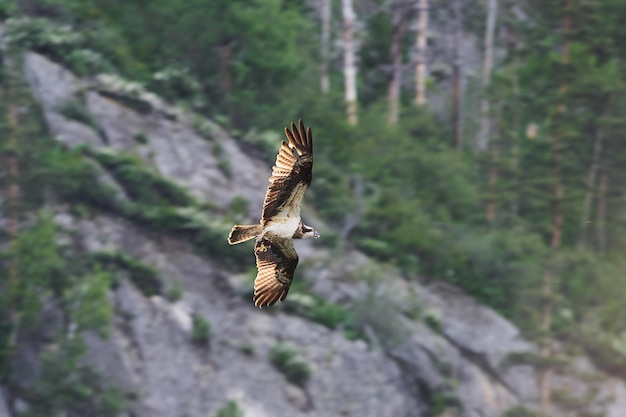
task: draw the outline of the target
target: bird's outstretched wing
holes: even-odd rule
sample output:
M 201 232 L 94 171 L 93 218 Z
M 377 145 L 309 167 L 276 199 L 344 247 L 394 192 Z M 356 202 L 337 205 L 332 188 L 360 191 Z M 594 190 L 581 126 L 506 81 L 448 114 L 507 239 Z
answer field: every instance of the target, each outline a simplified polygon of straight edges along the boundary
M 312 177 L 313 155 L 312 133 L 310 127 L 306 129 L 301 119 L 297 128 L 293 122 L 290 129 L 285 128 L 285 133 L 289 143 L 283 141 L 280 148 L 269 180 L 270 184 L 266 193 L 263 208 L 262 219 L 266 220 L 278 216 L 295 216 L 299 217 L 301 201 L 311 182 Z
M 254 301 L 256 306 L 260 307 L 269 306 L 280 300 L 283 301 L 286 297 L 290 287 L 298 261 L 298 256 L 295 250 L 291 239 L 271 238 L 264 237 L 256 243 L 254 250 L 258 272 L 254 284 Z

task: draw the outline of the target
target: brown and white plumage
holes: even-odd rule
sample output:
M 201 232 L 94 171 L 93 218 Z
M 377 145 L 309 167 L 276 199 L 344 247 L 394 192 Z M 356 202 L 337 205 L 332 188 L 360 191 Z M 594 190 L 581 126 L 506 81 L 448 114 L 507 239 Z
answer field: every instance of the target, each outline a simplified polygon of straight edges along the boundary
M 306 131 L 302 120 L 299 120 L 299 130 L 293 122 L 290 130 L 285 127 L 285 134 L 290 143 L 282 141 L 270 179 L 270 184 L 265 196 L 261 223 L 271 221 L 274 216 L 286 216 L 299 214 L 302 199 L 312 180 L 313 153 L 312 136 L 310 126 Z M 296 210 L 298 213 L 293 213 L 288 210 Z
M 235 225 L 231 231 L 228 241 L 233 245 L 256 237 L 255 254 L 258 272 L 254 285 L 254 304 L 260 307 L 271 305 L 278 301 L 285 300 L 298 262 L 298 256 L 293 246 L 293 240 L 320 236 L 314 229 L 303 224 L 300 215 L 302 199 L 310 185 L 312 178 L 313 154 L 312 134 L 310 128 L 306 129 L 301 119 L 297 127 L 293 122 L 290 129 L 284 129 L 288 142 L 283 141 L 276 158 L 265 197 L 260 225 Z
M 271 238 L 264 237 L 256 242 L 254 250 L 258 272 L 254 284 L 254 297 L 255 305 L 261 307 L 271 305 L 278 301 L 283 301 L 286 297 L 290 287 L 298 261 L 298 256 L 294 248 L 292 239 L 284 238 Z

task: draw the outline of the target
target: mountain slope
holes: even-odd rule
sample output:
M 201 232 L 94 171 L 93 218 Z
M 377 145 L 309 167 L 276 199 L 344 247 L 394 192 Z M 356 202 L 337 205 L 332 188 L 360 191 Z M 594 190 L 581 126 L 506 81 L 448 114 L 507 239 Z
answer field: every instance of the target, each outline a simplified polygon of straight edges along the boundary
M 127 280 L 122 280 L 109 296 L 116 310 L 112 334 L 106 341 L 95 335 L 89 336 L 89 361 L 131 395 L 127 407 L 136 416 L 213 416 L 232 399 L 247 416 L 475 416 L 500 417 L 517 407 L 535 408 L 537 398 L 535 369 L 531 361 L 511 360 L 531 357 L 535 349 L 512 324 L 453 287 L 439 283 L 426 285 L 404 280 L 394 268 L 378 265 L 360 253 L 347 249 L 341 252 L 297 241 L 301 260 L 299 281 L 306 287 L 291 294 L 285 306 L 261 311 L 253 307 L 249 294 L 250 277 L 242 263 L 254 264 L 253 252 L 239 260 L 240 268 L 225 263 L 221 245 L 202 252 L 185 237 L 167 234 L 127 217 L 96 209 L 87 216 L 77 216 L 65 202 L 49 203 L 57 222 L 74 233 L 77 245 L 88 253 L 122 253 L 155 268 L 166 290 L 181 285 L 182 297 L 147 296 Z M 179 111 L 146 92 L 126 89 L 108 79 L 83 80 L 38 54 L 27 53 L 23 70 L 40 105 L 50 134 L 69 147 L 89 145 L 91 149 L 115 155 L 132 154 L 157 173 L 175 182 L 201 203 L 211 206 L 207 213 L 195 212 L 192 217 L 227 229 L 227 213 L 235 201 L 245 200 L 243 216 L 255 220 L 260 212 L 270 167 L 247 155 L 225 131 L 212 122 Z M 566 391 L 573 398 L 586 398 L 582 404 L 561 402 L 554 415 L 575 416 L 579 412 L 600 412 L 609 417 L 626 414 L 626 387 L 622 381 L 602 375 L 584 358 L 577 358 L 553 380 L 555 390 Z M 329 322 L 310 313 L 312 306 L 342 306 L 334 311 L 350 317 L 355 325 L 348 320 Z M 79 102 L 91 122 L 80 122 L 63 111 L 68 102 Z M 106 177 L 122 202 L 130 198 L 116 178 Z M 299 377 L 288 376 L 297 366 L 279 368 L 280 351 L 288 364 L 301 363 Z M 210 322 L 210 334 L 198 335 L 198 321 Z M 290 357 L 289 345 L 295 350 L 295 357 Z

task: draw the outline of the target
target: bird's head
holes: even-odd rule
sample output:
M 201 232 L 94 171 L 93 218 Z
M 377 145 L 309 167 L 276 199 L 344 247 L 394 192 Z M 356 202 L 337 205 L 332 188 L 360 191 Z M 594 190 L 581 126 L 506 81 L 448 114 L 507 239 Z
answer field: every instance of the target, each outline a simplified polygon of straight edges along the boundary
M 316 239 L 320 237 L 319 233 L 313 228 L 305 225 L 302 225 L 302 238 L 314 238 Z

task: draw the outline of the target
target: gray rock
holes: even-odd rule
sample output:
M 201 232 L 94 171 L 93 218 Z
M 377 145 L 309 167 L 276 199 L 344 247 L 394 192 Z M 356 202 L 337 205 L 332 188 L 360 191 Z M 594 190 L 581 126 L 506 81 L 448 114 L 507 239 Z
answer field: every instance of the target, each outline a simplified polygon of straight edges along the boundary
M 11 417 L 11 415 L 7 407 L 7 402 L 6 395 L 4 391 L 5 390 L 0 390 L 0 417 Z
M 260 311 L 233 293 L 218 265 L 189 253 L 187 247 L 173 240 L 161 239 L 158 243 L 134 227 L 111 218 L 100 217 L 93 220 L 81 220 L 74 223 L 78 235 L 85 242 L 99 241 L 99 246 L 90 246 L 92 250 L 112 245 L 162 269 L 163 277 L 168 281 L 181 280 L 185 289 L 181 303 L 172 304 L 160 297 L 146 298 L 129 283 L 123 283 L 114 294 L 116 316 L 115 329 L 109 340 L 100 340 L 95 334 L 89 337 L 90 357 L 102 372 L 123 388 L 137 392 L 138 400 L 134 411 L 140 416 L 213 415 L 227 399 L 235 399 L 247 415 L 290 416 L 362 415 L 375 417 L 419 415 L 420 404 L 404 388 L 401 369 L 381 352 L 366 349 L 361 342 L 346 341 L 341 332 L 330 330 L 297 317 L 281 314 L 273 315 Z M 291 386 L 268 361 L 269 350 L 280 340 L 293 344 L 311 369 L 311 378 L 302 388 Z M 190 339 L 189 316 L 192 311 L 210 321 L 213 336 L 208 347 L 195 346 Z M 244 347 L 255 352 L 253 357 L 242 352 Z
M 162 174 L 176 181 L 197 197 L 222 207 L 227 207 L 235 196 L 245 196 L 250 202 L 250 218 L 258 220 L 270 170 L 259 162 L 248 157 L 222 129 L 213 124 L 214 137 L 207 139 L 202 137 L 188 124 L 163 116 L 162 112 L 153 111 L 143 114 L 110 97 L 102 95 L 88 83 L 83 82 L 61 66 L 36 53 L 27 53 L 24 58 L 25 73 L 35 95 L 41 102 L 50 133 L 67 146 L 88 145 L 95 147 L 107 146 L 116 150 L 136 154 Z M 97 129 L 66 118 L 59 113 L 59 107 L 72 100 L 77 100 L 79 93 L 84 94 L 86 107 Z M 145 145 L 138 140 L 138 135 L 147 138 Z M 224 171 L 227 164 L 231 167 L 229 172 Z

